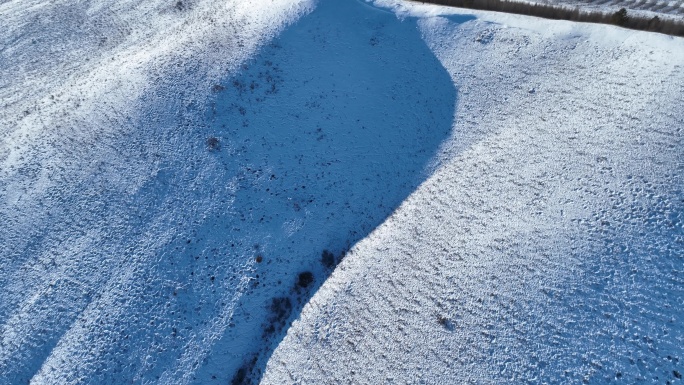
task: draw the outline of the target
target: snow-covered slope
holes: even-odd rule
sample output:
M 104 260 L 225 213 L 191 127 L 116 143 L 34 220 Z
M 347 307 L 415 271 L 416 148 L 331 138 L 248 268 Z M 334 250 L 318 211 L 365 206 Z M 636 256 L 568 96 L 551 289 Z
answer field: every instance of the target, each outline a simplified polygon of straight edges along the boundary
M 266 366 L 265 383 L 490 383 L 548 382 L 669 381 L 682 370 L 682 215 L 683 40 L 613 28 L 453 10 L 388 1 L 327 0 L 87 2 L 0 1 L 4 29 L 0 37 L 0 384 L 197 384 L 257 382 Z M 328 282 L 322 283 L 346 250 L 354 246 Z M 291 319 L 300 318 L 281 342 Z
M 230 216 L 232 194 L 239 178 L 234 169 L 224 170 L 206 144 L 209 135 L 206 113 L 209 101 L 217 98 L 211 88 L 232 73 L 279 30 L 311 9 L 309 1 L 243 2 L 128 3 L 92 2 L 84 3 L 11 1 L 2 3 L 3 29 L 0 125 L 1 132 L 0 226 L 0 374 L 0 383 L 114 383 L 150 381 L 166 375 L 171 383 L 187 383 L 228 323 L 238 298 L 249 282 L 253 260 L 251 241 L 226 230 L 200 243 L 197 237 L 215 214 Z M 228 251 L 233 236 L 249 247 L 250 255 Z M 238 159 L 234 167 L 247 166 Z
M 17 19 L 5 37 L 3 113 L 1 237 L 3 260 L 0 271 L 1 383 L 209 383 L 257 377 L 286 325 L 330 271 L 339 255 L 375 227 L 431 172 L 435 152 L 452 127 L 456 91 L 447 72 L 426 45 L 414 23 L 399 23 L 393 14 L 358 2 L 321 1 L 309 16 L 311 3 L 283 2 L 266 5 L 237 2 L 220 6 L 198 2 L 175 7 L 146 5 L 114 10 L 104 5 L 76 6 L 70 11 L 41 4 L 37 9 L 17 10 L 14 2 L 2 5 Z M 112 33 L 110 25 L 130 21 L 137 32 L 100 44 L 100 36 Z M 36 23 L 47 16 L 55 19 L 56 46 Z M 293 19 L 300 19 L 275 39 L 267 39 Z M 40 60 L 47 48 L 58 50 L 45 61 Z M 68 31 L 71 20 L 79 33 Z
M 679 383 L 684 372 L 684 283 L 681 272 L 684 267 L 684 71 L 684 40 L 603 27 L 476 12 L 477 20 L 464 22 L 458 11 L 431 7 L 396 8 L 402 17 L 417 17 L 421 32 L 452 77 L 458 91 L 453 136 L 445 142 L 445 163 L 381 226 L 354 248 L 306 307 L 270 360 L 263 383 L 443 384 L 600 383 Z

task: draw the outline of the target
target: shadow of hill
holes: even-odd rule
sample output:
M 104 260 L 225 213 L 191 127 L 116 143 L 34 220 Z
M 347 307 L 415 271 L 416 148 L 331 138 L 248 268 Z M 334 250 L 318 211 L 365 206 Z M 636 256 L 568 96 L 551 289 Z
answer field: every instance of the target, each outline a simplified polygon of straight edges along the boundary
M 282 338 L 288 326 L 349 247 L 364 237 L 385 219 L 429 174 L 435 152 L 451 130 L 457 93 L 449 76 L 421 38 L 414 20 L 398 21 L 395 15 L 355 1 L 322 1 L 314 12 L 286 31 L 243 68 L 240 74 L 215 87 L 218 94 L 209 114 L 213 123 L 210 129 L 212 146 L 220 163 L 238 175 L 227 232 L 241 234 L 248 230 L 259 263 L 254 265 L 253 278 L 233 317 L 232 324 L 215 345 L 207 362 L 197 373 L 197 383 L 208 383 L 211 379 L 230 380 L 234 384 L 257 383 L 270 354 Z M 233 372 L 226 363 L 240 360 L 243 366 Z
M 322 0 L 313 12 L 288 29 L 231 77 L 213 87 L 213 97 L 205 106 L 192 62 L 171 70 L 149 71 L 155 82 L 134 100 L 133 112 L 115 104 L 107 118 L 117 134 L 103 134 L 88 120 L 65 120 L 65 145 L 55 151 L 64 156 L 54 167 L 55 188 L 44 193 L 44 201 L 35 198 L 20 209 L 30 220 L 9 226 L 1 233 L 11 262 L 1 274 L 13 286 L 4 288 L 6 301 L 0 307 L 3 336 L 0 353 L 1 384 L 25 382 L 52 383 L 60 379 L 77 379 L 84 384 L 154 383 L 166 384 L 257 383 L 264 365 L 294 319 L 346 250 L 378 226 L 430 173 L 435 152 L 452 128 L 457 93 L 449 76 L 421 38 L 414 20 L 397 20 L 395 15 L 356 1 Z M 238 22 L 235 28 L 251 28 Z

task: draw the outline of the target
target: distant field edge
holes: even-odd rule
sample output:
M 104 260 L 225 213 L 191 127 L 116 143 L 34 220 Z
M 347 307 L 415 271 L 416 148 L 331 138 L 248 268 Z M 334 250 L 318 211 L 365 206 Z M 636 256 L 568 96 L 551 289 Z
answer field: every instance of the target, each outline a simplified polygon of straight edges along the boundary
M 675 36 L 684 37 L 684 20 L 674 20 L 669 18 L 656 16 L 650 17 L 638 15 L 631 15 L 627 9 L 622 8 L 615 12 L 610 13 L 592 10 L 583 10 L 578 7 L 569 7 L 549 4 L 527 3 L 515 1 L 501 0 L 407 0 L 416 3 L 425 3 L 470 9 L 492 11 L 539 17 L 548 19 L 616 25 L 622 27 L 635 30 L 654 32 Z

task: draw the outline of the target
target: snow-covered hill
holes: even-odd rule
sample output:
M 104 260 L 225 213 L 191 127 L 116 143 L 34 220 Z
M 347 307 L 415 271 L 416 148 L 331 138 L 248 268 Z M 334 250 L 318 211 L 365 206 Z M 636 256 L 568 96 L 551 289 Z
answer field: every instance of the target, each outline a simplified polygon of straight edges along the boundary
M 39 61 L 48 37 L 26 26 L 17 26 L 17 39 L 6 50 L 9 74 L 4 114 L 2 236 L 2 341 L 0 363 L 5 383 L 87 382 L 97 384 L 130 382 L 205 383 L 213 379 L 224 383 L 263 366 L 289 318 L 294 317 L 315 287 L 321 283 L 342 253 L 376 226 L 431 172 L 433 156 L 450 131 L 456 92 L 446 71 L 428 48 L 414 24 L 398 22 L 393 14 L 359 3 L 325 2 L 273 40 L 260 37 L 274 32 L 273 21 L 284 24 L 311 11 L 311 4 L 283 4 L 266 17 L 258 4 L 235 3 L 216 16 L 217 7 L 209 4 L 158 9 L 158 15 L 132 7 L 125 16 L 135 19 L 155 16 L 148 33 L 124 38 L 110 49 L 106 45 L 72 65 L 70 47 L 85 47 L 92 36 L 76 34 L 81 41 L 64 43 L 65 56 Z M 87 14 L 97 11 L 86 7 L 78 28 L 91 28 Z M 52 9 L 42 11 L 55 18 L 68 18 L 72 13 Z M 218 34 L 201 27 L 223 17 Z M 22 56 L 14 53 L 23 42 L 31 49 Z M 324 250 L 335 255 L 323 263 Z M 38 40 L 34 48 L 25 39 Z M 29 93 L 32 82 L 41 85 Z
M 408 19 L 417 17 L 421 33 L 452 77 L 458 91 L 453 136 L 443 144 L 447 160 L 388 220 L 354 248 L 304 310 L 270 360 L 263 383 L 445 384 L 536 383 L 680 383 L 684 357 L 684 280 L 684 191 L 684 112 L 684 40 L 648 34 L 629 32 L 611 27 L 582 25 L 476 12 L 476 20 L 464 22 L 459 10 L 422 6 L 398 7 L 395 12 Z
M 684 249 L 682 219 L 684 40 L 614 28 L 456 10 L 391 1 L 323 0 L 128 2 L 13 1 L 0 1 L 4 29 L 0 39 L 0 384 L 173 384 L 256 383 L 280 383 L 490 383 L 612 381 L 663 383 L 683 373 L 682 260 Z

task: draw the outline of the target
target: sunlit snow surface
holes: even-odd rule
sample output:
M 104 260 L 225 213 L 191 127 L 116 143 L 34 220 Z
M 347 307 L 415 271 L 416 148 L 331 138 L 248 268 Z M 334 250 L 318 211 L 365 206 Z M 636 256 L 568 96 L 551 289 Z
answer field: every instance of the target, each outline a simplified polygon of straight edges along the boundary
M 410 196 L 385 223 L 357 245 L 305 308 L 271 358 L 263 384 L 338 383 L 367 384 L 392 383 L 462 384 L 581 383 L 680 383 L 684 365 L 684 191 L 684 40 L 613 28 L 480 13 L 474 21 L 463 22 L 460 11 L 423 6 L 408 6 L 382 2 L 407 20 L 417 16 L 420 32 L 452 77 L 458 91 L 453 137 L 443 144 L 445 164 Z
M 683 219 L 684 193 L 684 40 L 615 28 L 457 10 L 388 1 L 322 0 L 131 2 L 48 2 L 0 0 L 0 257 L 0 384 L 247 383 L 272 383 L 668 383 L 681 382 L 684 339 Z M 325 283 L 330 270 L 320 261 L 323 249 L 338 255 L 353 248 Z M 304 271 L 313 273 L 313 283 L 297 278 Z

